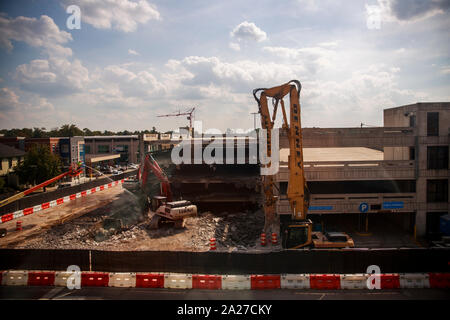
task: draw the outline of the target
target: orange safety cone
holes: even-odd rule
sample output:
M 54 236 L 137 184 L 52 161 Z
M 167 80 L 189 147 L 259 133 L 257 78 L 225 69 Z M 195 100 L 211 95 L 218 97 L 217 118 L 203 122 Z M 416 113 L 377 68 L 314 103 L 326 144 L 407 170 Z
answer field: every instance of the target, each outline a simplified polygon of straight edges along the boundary
M 210 250 L 216 250 L 216 238 L 211 238 L 210 241 Z
M 277 238 L 277 234 L 276 233 L 272 233 L 272 244 L 276 245 L 277 244 L 278 244 Z
M 16 231 L 21 231 L 22 229 L 22 221 L 17 221 L 16 224 Z
M 267 234 L 263 233 L 261 235 L 261 246 L 266 246 L 266 235 Z

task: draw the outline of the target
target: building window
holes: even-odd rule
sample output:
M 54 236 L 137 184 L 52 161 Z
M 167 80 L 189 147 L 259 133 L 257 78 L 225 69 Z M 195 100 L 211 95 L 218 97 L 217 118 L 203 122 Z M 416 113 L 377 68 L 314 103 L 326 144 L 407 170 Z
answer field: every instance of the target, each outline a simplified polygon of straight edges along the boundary
M 109 145 L 98 145 L 98 153 L 108 153 L 110 152 Z
M 427 201 L 428 203 L 433 202 L 448 202 L 448 179 L 440 179 L 438 180 L 427 180 Z
M 409 159 L 411 160 L 415 160 L 415 147 L 410 147 L 409 150 Z
M 85 154 L 90 154 L 91 152 L 91 146 L 89 145 L 84 145 L 84 148 Z
M 428 112 L 427 115 L 427 136 L 438 136 L 439 134 L 439 113 L 437 112 Z
M 409 126 L 411 127 L 415 127 L 416 123 L 416 117 L 415 115 L 411 115 L 409 119 L 409 123 L 410 121 Z
M 449 160 L 449 147 L 447 146 L 431 146 L 427 147 L 427 168 L 430 169 L 447 169 L 450 167 L 448 166 Z
M 62 146 L 61 144 L 61 153 L 65 153 L 65 154 L 69 153 L 69 146 L 67 144 L 63 144 Z
M 114 147 L 114 151 L 116 152 L 123 153 L 128 153 L 128 147 L 130 146 L 126 145 L 118 145 Z

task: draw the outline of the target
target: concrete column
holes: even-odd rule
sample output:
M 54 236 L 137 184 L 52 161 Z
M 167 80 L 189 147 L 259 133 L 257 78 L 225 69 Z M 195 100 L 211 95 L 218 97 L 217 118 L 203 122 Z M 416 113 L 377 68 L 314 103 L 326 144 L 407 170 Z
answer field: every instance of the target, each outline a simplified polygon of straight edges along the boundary
M 426 233 L 426 217 L 427 215 L 425 210 L 418 210 L 416 214 L 416 236 L 419 237 L 425 237 Z

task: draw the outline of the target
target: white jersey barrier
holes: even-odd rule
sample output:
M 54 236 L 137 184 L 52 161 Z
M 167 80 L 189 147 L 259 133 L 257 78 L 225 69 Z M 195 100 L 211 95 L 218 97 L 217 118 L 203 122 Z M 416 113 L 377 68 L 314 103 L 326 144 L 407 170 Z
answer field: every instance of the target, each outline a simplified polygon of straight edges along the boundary
M 120 272 L 116 273 L 100 272 L 79 272 L 32 270 L 7 270 L 0 272 L 0 283 L 4 286 L 59 286 L 71 289 L 78 289 L 85 286 L 136 287 L 147 288 L 190 289 L 243 290 L 286 289 L 323 289 L 330 290 L 330 283 L 325 283 L 321 288 L 317 283 L 317 277 L 330 277 L 332 286 L 335 290 L 344 289 L 368 289 L 367 284 L 368 274 L 317 275 L 313 274 L 252 275 L 206 275 L 171 273 L 132 273 Z M 411 273 L 407 274 L 381 274 L 381 289 L 422 288 L 450 288 L 450 273 Z

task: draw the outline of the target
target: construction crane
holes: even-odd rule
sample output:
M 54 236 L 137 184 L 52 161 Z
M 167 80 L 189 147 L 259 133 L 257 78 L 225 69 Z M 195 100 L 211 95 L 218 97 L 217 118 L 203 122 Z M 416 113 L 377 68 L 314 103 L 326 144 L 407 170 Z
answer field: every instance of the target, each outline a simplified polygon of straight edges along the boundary
M 326 248 L 353 247 L 353 241 L 349 236 L 343 233 L 332 233 L 324 234 L 320 232 L 312 233 L 312 221 L 306 218 L 309 205 L 309 195 L 304 172 L 301 119 L 300 110 L 300 95 L 301 85 L 298 80 L 292 80 L 282 85 L 271 88 L 260 88 L 253 90 L 253 95 L 258 104 L 259 112 L 261 116 L 261 128 L 267 130 L 266 148 L 268 157 L 271 157 L 271 132 L 274 126 L 279 105 L 281 105 L 283 120 L 282 128 L 287 131 L 290 153 L 288 163 L 289 174 L 287 194 L 291 209 L 291 221 L 283 229 L 283 247 L 296 249 L 310 245 L 317 247 Z M 274 226 L 277 214 L 276 209 L 277 198 L 274 193 L 274 177 L 266 174 L 263 179 L 265 223 L 264 230 Z M 283 99 L 289 93 L 290 105 L 289 123 L 287 116 Z M 271 117 L 268 105 L 268 98 L 272 98 L 273 112 Z M 261 91 L 259 99 L 257 95 Z
M 52 183 L 57 181 L 67 176 L 74 177 L 78 176 L 82 171 L 82 168 L 81 163 L 77 163 L 72 166 L 68 171 L 61 174 L 44 182 L 17 194 L 10 197 L 1 201 L 0 202 L 0 207 L 7 205 L 26 196 L 39 189 L 49 185 Z
M 188 115 L 187 120 L 189 120 L 189 132 L 188 136 L 190 137 L 191 136 L 192 128 L 192 124 L 193 116 L 195 109 L 195 107 L 188 109 L 185 111 L 184 112 L 178 111 L 178 113 L 169 114 L 163 115 L 159 115 L 156 117 L 168 117 L 181 116 Z
M 149 172 L 152 171 L 160 182 L 161 190 L 161 196 L 153 196 L 150 200 L 147 196 L 146 213 L 151 219 L 149 225 L 149 229 L 156 229 L 163 223 L 173 223 L 176 229 L 184 227 L 185 218 L 197 215 L 197 207 L 189 201 L 185 200 L 173 201 L 172 193 L 168 177 L 158 164 L 151 154 L 147 154 L 145 158 L 142 173 L 140 168 L 138 172 L 138 178 L 141 182 L 141 189 L 144 194 L 145 190 L 145 186 L 147 182 Z

